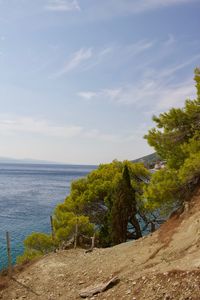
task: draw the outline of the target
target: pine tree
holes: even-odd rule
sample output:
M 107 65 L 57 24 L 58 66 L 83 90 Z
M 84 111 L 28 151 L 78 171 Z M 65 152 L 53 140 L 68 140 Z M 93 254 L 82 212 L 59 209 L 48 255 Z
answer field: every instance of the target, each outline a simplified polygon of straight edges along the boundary
M 200 70 L 198 67 L 195 71 L 195 75 L 194 79 L 196 83 L 195 85 L 197 90 L 197 98 L 193 100 L 187 99 L 183 108 L 171 108 L 168 112 L 160 114 L 158 117 L 152 117 L 156 124 L 155 128 L 151 129 L 145 137 L 150 145 L 153 146 L 162 159 L 166 160 L 166 168 L 157 172 L 153 175 L 144 195 L 145 200 L 148 206 L 153 209 L 161 207 L 172 208 L 177 205 L 182 205 L 183 201 L 188 198 L 195 187 L 200 184 Z

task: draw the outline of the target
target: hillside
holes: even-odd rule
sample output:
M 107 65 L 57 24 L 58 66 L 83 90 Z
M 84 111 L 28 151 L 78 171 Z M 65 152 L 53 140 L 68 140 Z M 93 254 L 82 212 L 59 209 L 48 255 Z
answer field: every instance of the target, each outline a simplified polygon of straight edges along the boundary
M 154 165 L 159 159 L 160 161 L 160 158 L 157 153 L 153 153 L 148 155 L 147 155 L 137 159 L 133 160 L 132 162 L 136 163 L 141 162 L 142 162 L 147 165 L 149 166 Z
M 130 242 L 118 245 L 112 248 L 102 249 L 96 249 L 91 253 L 85 253 L 82 249 L 63 251 L 45 256 L 45 257 L 29 266 L 19 273 L 15 275 L 9 284 L 8 288 L 0 291 L 0 299 L 10 300 L 19 299 L 28 299 L 33 300 L 37 299 L 48 300 L 80 299 L 79 292 L 83 289 L 103 282 L 114 276 L 118 276 L 120 282 L 107 291 L 87 299 L 133 299 L 138 300 L 145 299 L 178 299 L 182 300 L 191 299 L 200 299 L 200 186 L 194 194 L 189 204 L 185 205 L 185 210 L 181 213 L 176 213 L 156 232 L 135 242 Z

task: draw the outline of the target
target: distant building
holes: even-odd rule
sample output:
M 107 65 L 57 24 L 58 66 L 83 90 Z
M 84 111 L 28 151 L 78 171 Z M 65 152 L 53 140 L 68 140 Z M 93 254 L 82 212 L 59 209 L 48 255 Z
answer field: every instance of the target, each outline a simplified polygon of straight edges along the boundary
M 157 161 L 159 162 L 155 162 L 157 163 L 155 164 L 153 169 L 149 170 L 152 172 L 150 173 L 155 173 L 157 171 L 165 168 L 166 164 L 166 162 L 164 161 Z

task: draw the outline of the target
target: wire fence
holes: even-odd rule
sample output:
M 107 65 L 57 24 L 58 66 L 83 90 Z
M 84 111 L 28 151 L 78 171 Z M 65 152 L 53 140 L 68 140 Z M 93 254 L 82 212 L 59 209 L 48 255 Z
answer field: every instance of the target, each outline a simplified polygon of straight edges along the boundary
M 24 237 L 21 233 L 21 235 L 17 235 L 15 231 L 1 231 L 0 246 L 0 271 L 7 269 L 10 264 L 13 265 L 16 263 L 16 258 L 22 254 L 24 249 L 23 245 L 23 241 Z M 10 254 L 9 256 L 8 254 L 8 250 Z
M 1 232 L 0 249 L 0 271 L 6 271 L 10 277 L 12 274 L 13 267 L 16 263 L 16 258 L 23 254 L 24 248 L 23 244 L 24 236 L 17 236 L 11 231 Z M 69 248 L 73 248 L 75 249 L 79 246 L 85 245 L 86 253 L 92 251 L 95 245 L 95 235 L 91 237 L 85 235 L 80 232 L 79 231 L 78 220 L 74 229 L 74 233 L 71 239 L 60 244 L 56 249 L 65 250 Z M 54 217 L 50 216 L 50 229 L 49 233 L 51 234 L 53 242 L 56 240 L 54 227 L 53 224 L 53 218 Z
M 21 235 L 17 227 L 17 231 L 11 230 L 8 225 L 9 230 L 5 232 L 5 231 L 0 230 L 0 271 L 6 269 L 10 275 L 12 272 L 12 266 L 16 264 L 16 258 L 21 255 L 22 255 L 24 251 L 24 247 L 23 242 L 26 236 L 31 235 L 30 231 L 24 232 L 24 228 L 21 228 Z M 75 249 L 79 246 L 85 248 L 86 252 L 92 251 L 95 245 L 98 247 L 98 238 L 96 238 L 94 234 L 91 238 L 91 236 L 84 235 L 80 230 L 79 226 L 78 217 L 77 221 L 74 227 L 74 231 L 69 240 L 61 242 L 60 244 L 55 246 L 55 250 L 65 250 L 71 248 L 75 248 Z M 157 216 L 154 216 L 150 221 L 143 225 L 142 219 L 140 220 L 140 224 L 142 231 L 144 235 L 154 231 L 165 221 L 157 219 Z M 53 218 L 51 215 L 47 221 L 47 229 L 45 233 L 51 234 L 53 241 L 56 241 L 56 237 L 53 222 Z M 134 232 L 134 229 L 132 233 L 132 228 L 128 228 L 132 236 Z

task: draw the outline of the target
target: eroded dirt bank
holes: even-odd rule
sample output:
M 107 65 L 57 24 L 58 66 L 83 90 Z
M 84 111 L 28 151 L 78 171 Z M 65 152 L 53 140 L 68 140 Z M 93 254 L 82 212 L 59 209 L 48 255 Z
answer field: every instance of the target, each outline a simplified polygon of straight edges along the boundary
M 160 299 L 196 299 L 200 300 L 200 189 L 198 189 L 190 202 L 190 207 L 180 215 L 175 215 L 168 221 L 156 232 L 135 242 L 130 242 L 119 245 L 112 248 L 102 249 L 96 249 L 91 253 L 85 253 L 82 249 L 64 251 L 57 253 L 48 255 L 28 267 L 20 273 L 15 275 L 8 287 L 0 292 L 0 299 L 10 300 L 19 299 L 63 300 L 80 299 L 79 292 L 83 289 L 89 286 L 104 282 L 116 275 L 120 278 L 119 283 L 108 290 L 102 293 L 87 299 L 133 299 L 137 300 Z

